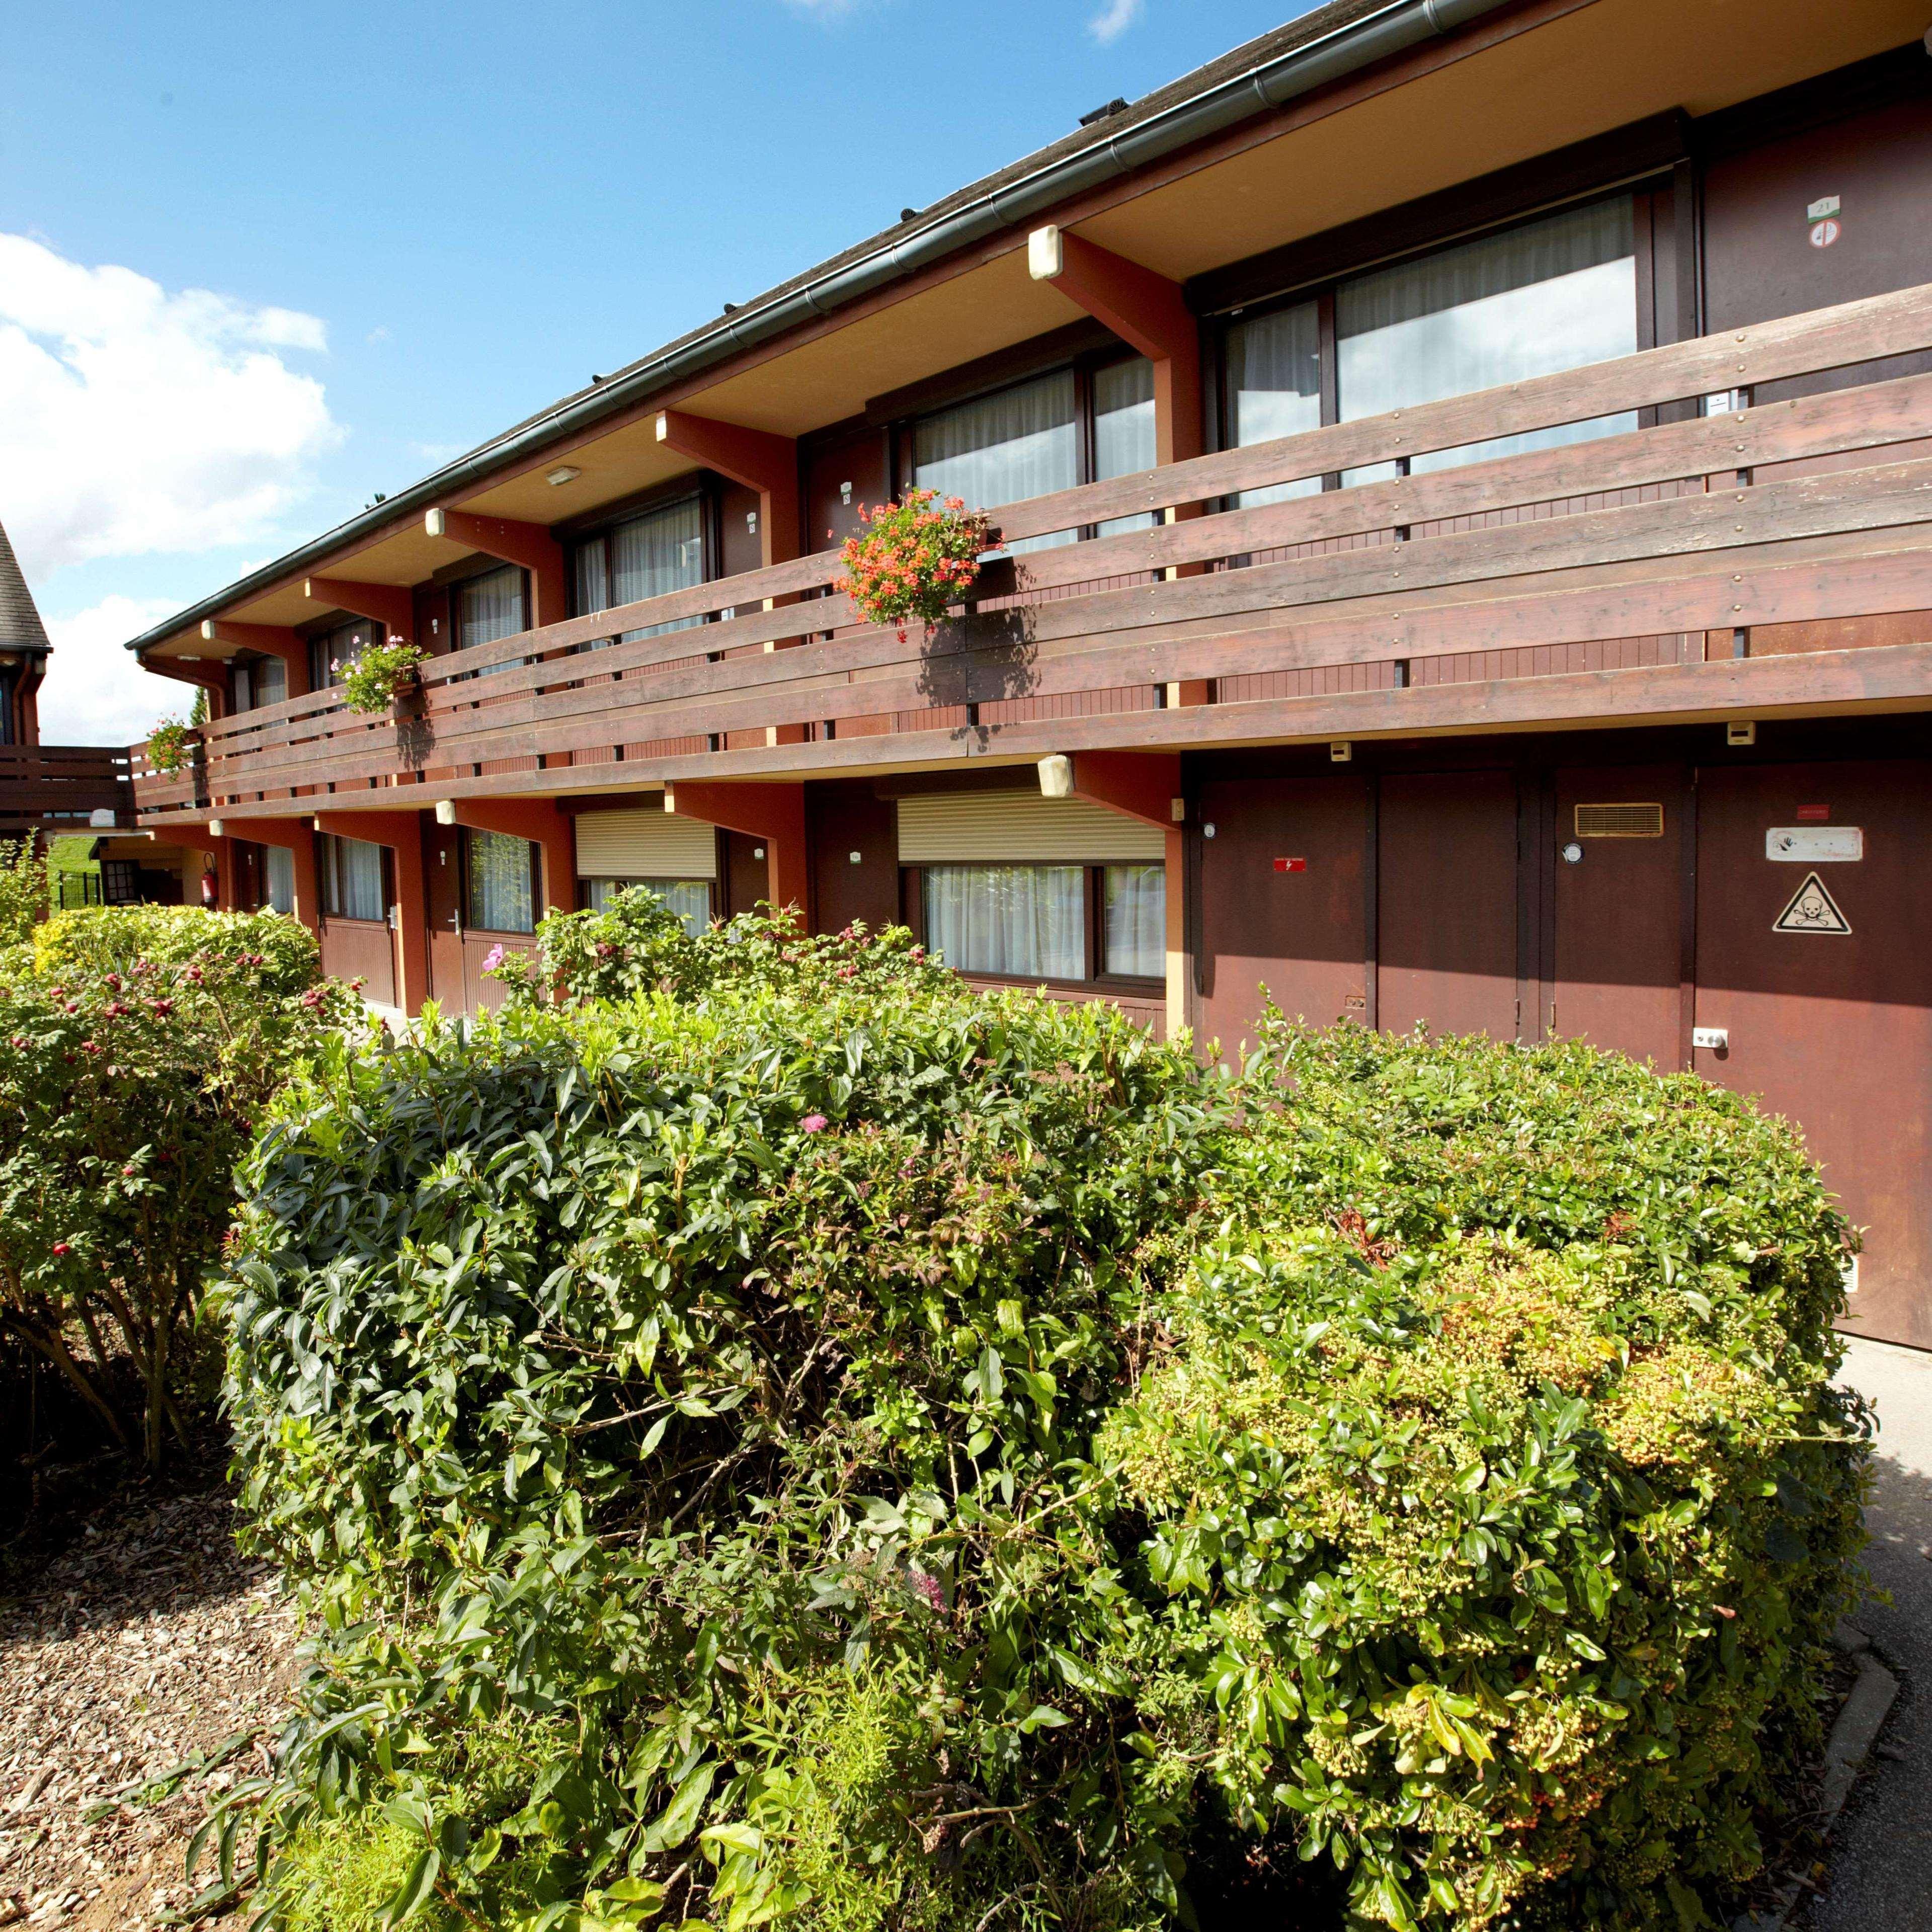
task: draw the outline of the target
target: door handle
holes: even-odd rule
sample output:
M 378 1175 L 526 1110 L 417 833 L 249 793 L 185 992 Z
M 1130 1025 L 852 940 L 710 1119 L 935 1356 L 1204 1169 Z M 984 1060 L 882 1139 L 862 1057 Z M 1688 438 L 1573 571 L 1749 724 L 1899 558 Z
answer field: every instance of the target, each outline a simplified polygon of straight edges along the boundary
M 1692 1037 L 1693 1048 L 1723 1052 L 1728 1049 L 1728 1030 L 1724 1028 L 1694 1027 Z

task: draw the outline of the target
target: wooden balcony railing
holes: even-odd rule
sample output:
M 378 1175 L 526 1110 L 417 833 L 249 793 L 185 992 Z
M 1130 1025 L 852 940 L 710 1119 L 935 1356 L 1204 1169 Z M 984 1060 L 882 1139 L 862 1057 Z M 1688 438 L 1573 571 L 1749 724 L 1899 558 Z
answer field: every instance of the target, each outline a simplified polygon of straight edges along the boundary
M 50 832 L 85 832 L 98 824 L 132 826 L 135 806 L 129 752 L 118 748 L 44 746 L 0 746 L 0 837 L 38 829 Z M 96 819 L 98 814 L 112 814 L 104 822 Z
M 1709 414 L 1705 401 L 1932 348 L 1932 288 L 1924 286 L 1010 505 L 992 514 L 1006 542 L 1154 512 L 1154 524 L 990 564 L 973 608 L 930 637 L 856 624 L 830 551 L 434 658 L 404 716 L 362 719 L 325 692 L 210 724 L 196 776 L 136 781 L 144 816 L 250 805 L 269 813 L 376 802 L 370 791 L 422 786 L 432 796 L 585 790 L 682 777 L 798 776 L 1112 745 L 1176 747 L 1572 721 L 1682 717 L 1785 705 L 1820 710 L 1914 704 L 1931 693 L 1932 375 L 1912 375 Z M 1622 416 L 1628 430 L 1474 461 L 1431 461 L 1436 454 Z M 1166 708 L 1167 687 L 1201 682 L 1210 701 Z M 691 628 L 614 643 L 622 632 L 696 620 Z M 1286 483 L 1303 493 L 1258 505 L 1243 496 Z M 1376 464 L 1382 479 L 1334 488 L 1340 474 Z

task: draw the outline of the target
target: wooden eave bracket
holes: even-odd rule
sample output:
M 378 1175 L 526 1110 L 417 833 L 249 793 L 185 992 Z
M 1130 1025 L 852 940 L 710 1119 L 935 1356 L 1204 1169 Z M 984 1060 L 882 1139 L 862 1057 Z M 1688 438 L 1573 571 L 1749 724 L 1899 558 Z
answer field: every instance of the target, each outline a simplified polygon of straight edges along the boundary
M 795 439 L 667 408 L 658 413 L 655 432 L 658 442 L 760 494 L 761 551 L 766 564 L 786 562 L 801 554 L 797 448 Z
M 1096 750 L 1054 755 L 1040 761 L 1041 788 L 1046 796 L 1072 796 L 1170 831 L 1178 826 L 1184 814 L 1180 758 L 1178 753 Z
M 1153 361 L 1198 356 L 1198 326 L 1178 284 L 1067 230 L 1050 225 L 1032 231 L 1028 236 L 1028 266 L 1032 279 L 1048 282 L 1141 353 Z
M 408 588 L 331 578 L 314 577 L 303 580 L 303 594 L 310 602 L 340 609 L 383 626 L 387 632 L 412 644 L 416 640 L 413 593 Z

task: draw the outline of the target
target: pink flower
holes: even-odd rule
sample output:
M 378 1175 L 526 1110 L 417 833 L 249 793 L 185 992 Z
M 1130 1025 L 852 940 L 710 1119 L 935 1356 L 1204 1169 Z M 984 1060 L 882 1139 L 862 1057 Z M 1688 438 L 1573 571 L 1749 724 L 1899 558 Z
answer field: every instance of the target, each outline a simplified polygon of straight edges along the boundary
M 827 1118 L 821 1114 L 814 1113 L 806 1116 L 801 1123 L 802 1130 L 808 1133 L 817 1133 L 824 1130 L 830 1124 Z
M 907 1573 L 908 1579 L 914 1591 L 934 1613 L 943 1613 L 945 1607 L 944 1592 L 938 1580 L 917 1566 L 909 1566 Z
M 502 964 L 505 956 L 504 949 L 500 944 L 493 946 L 483 962 L 482 970 L 487 973 L 496 971 Z

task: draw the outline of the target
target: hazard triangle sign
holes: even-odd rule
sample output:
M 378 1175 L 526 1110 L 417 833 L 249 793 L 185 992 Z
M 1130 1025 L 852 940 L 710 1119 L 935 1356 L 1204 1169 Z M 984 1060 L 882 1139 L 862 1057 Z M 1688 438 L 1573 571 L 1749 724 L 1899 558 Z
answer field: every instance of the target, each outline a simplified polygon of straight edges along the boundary
M 1774 922 L 1773 930 L 1776 932 L 1850 936 L 1852 928 L 1816 871 L 1809 873 Z

